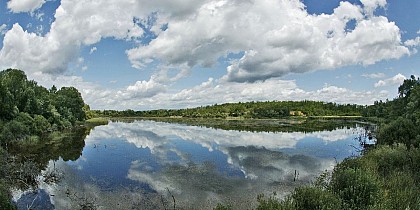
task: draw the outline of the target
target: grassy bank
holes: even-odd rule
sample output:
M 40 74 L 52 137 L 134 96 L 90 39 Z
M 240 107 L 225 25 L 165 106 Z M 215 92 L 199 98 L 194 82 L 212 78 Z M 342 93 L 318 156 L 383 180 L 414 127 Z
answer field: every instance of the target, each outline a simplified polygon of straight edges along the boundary
M 106 117 L 98 117 L 96 118 L 92 118 L 87 120 L 83 122 L 83 124 L 89 126 L 93 126 L 106 125 L 108 124 L 110 119 Z

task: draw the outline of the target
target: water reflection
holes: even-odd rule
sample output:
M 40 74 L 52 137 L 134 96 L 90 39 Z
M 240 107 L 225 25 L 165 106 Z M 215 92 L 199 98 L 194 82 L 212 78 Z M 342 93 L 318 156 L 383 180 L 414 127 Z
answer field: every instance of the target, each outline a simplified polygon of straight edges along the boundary
M 84 148 L 81 157 L 72 161 L 58 160 L 54 166 L 64 174 L 62 181 L 54 184 L 41 183 L 41 187 L 52 195 L 52 201 L 57 209 L 69 209 L 80 208 L 88 204 L 104 209 L 151 208 L 163 209 L 172 206 L 174 197 L 177 208 L 211 209 L 219 202 L 232 204 L 238 207 L 249 208 L 254 205 L 258 193 L 270 193 L 276 191 L 280 196 L 288 193 L 296 186 L 309 183 L 325 169 L 332 169 L 336 162 L 357 153 L 351 145 L 358 146 L 354 138 L 359 131 L 357 127 L 307 133 L 299 132 L 279 133 L 230 131 L 152 121 L 135 121 L 131 123 L 115 122 L 94 128 L 86 138 Z M 50 162 L 50 168 L 54 165 Z
M 74 129 L 62 132 L 56 132 L 38 139 L 19 142 L 9 145 L 7 153 L 2 154 L 1 160 L 3 165 L 1 169 L 3 177 L 13 188 L 15 200 L 18 209 L 53 209 L 54 207 L 51 203 L 49 194 L 44 190 L 38 188 L 40 183 L 49 183 L 54 182 L 59 178 L 54 170 L 54 161 L 59 160 L 63 161 L 76 160 L 81 156 L 85 144 L 84 140 L 90 131 L 90 128 L 84 127 L 79 127 Z M 52 163 L 52 166 L 48 165 Z

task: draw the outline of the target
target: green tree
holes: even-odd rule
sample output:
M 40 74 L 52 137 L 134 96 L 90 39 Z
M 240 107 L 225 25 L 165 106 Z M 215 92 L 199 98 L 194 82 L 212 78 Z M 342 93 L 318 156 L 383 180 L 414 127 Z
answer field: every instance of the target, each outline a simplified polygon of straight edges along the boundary
M 53 103 L 56 108 L 61 115 L 62 116 L 64 116 L 67 120 L 73 124 L 77 121 L 81 121 L 85 120 L 86 116 L 85 114 L 84 107 L 85 104 L 82 97 L 80 93 L 76 88 L 72 87 L 63 87 L 53 95 L 55 95 L 55 100 Z
M 416 79 L 414 75 L 410 75 L 412 76 L 408 79 L 404 80 L 403 84 L 399 86 L 398 90 L 399 96 L 400 97 L 408 97 L 410 94 L 412 90 L 415 86 L 419 85 L 420 82 L 418 78 Z

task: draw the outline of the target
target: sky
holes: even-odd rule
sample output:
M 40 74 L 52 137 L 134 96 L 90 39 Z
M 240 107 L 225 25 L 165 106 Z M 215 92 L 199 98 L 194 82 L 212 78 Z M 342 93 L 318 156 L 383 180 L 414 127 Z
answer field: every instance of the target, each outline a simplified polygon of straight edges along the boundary
M 112 0 L 0 0 L 0 69 L 16 68 L 25 71 L 29 78 L 48 88 L 54 85 L 58 87 L 73 86 L 79 89 L 85 101 L 92 109 L 139 110 L 184 108 L 234 102 L 286 100 L 310 100 L 367 105 L 379 101 L 397 97 L 397 87 L 411 75 L 419 76 L 420 56 L 418 52 L 420 45 L 420 0 L 351 0 L 347 1 L 331 0 Z

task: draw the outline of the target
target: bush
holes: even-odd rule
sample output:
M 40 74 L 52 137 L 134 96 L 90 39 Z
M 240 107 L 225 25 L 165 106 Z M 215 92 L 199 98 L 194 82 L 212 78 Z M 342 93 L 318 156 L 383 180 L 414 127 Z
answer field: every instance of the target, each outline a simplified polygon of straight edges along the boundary
M 409 154 L 405 145 L 398 144 L 400 145 L 387 146 L 389 145 L 384 146 L 380 146 L 375 150 L 371 151 L 361 158 L 364 162 L 363 166 L 369 165 L 372 167 L 376 167 L 371 169 L 375 170 L 381 178 L 387 178 L 388 174 L 392 173 L 394 171 L 410 171 L 410 159 Z
M 384 195 L 384 203 L 387 209 L 420 209 L 420 197 L 419 195 L 420 191 L 419 187 L 415 182 L 413 178 L 409 173 L 399 172 L 395 172 L 390 174 L 388 178 L 384 181 L 384 185 L 385 190 Z
M 418 129 L 415 125 L 411 120 L 404 118 L 400 117 L 395 120 L 381 127 L 377 135 L 377 144 L 383 144 L 392 145 L 396 143 L 404 143 L 407 147 L 411 147 L 411 145 L 418 147 L 419 143 L 416 138 L 418 134 Z
M 265 195 L 261 194 L 257 196 L 257 200 L 259 204 L 257 208 L 257 210 L 281 210 L 294 209 L 293 202 L 292 204 L 291 198 L 286 198 L 286 200 L 282 201 L 280 201 L 276 198 L 273 196 L 268 197 L 268 199 L 265 199 Z
M 332 209 L 330 210 L 340 209 L 342 205 L 342 201 L 337 197 L 333 194 L 328 191 L 315 187 L 299 187 L 293 192 L 292 196 L 293 202 L 295 209 L 302 210 L 310 209 L 317 210 L 325 210 Z
M 340 197 L 348 208 L 353 209 L 366 209 L 370 206 L 375 204 L 375 202 L 378 197 L 380 189 L 380 186 L 375 177 L 369 173 L 360 169 L 345 168 L 340 170 L 334 170 L 334 171 L 330 185 L 330 190 L 335 194 Z
M 27 137 L 29 132 L 29 128 L 27 127 L 22 123 L 16 120 L 13 120 L 5 124 L 2 130 L 0 135 L 0 139 L 2 144 L 6 144 L 13 141 L 23 139 Z

